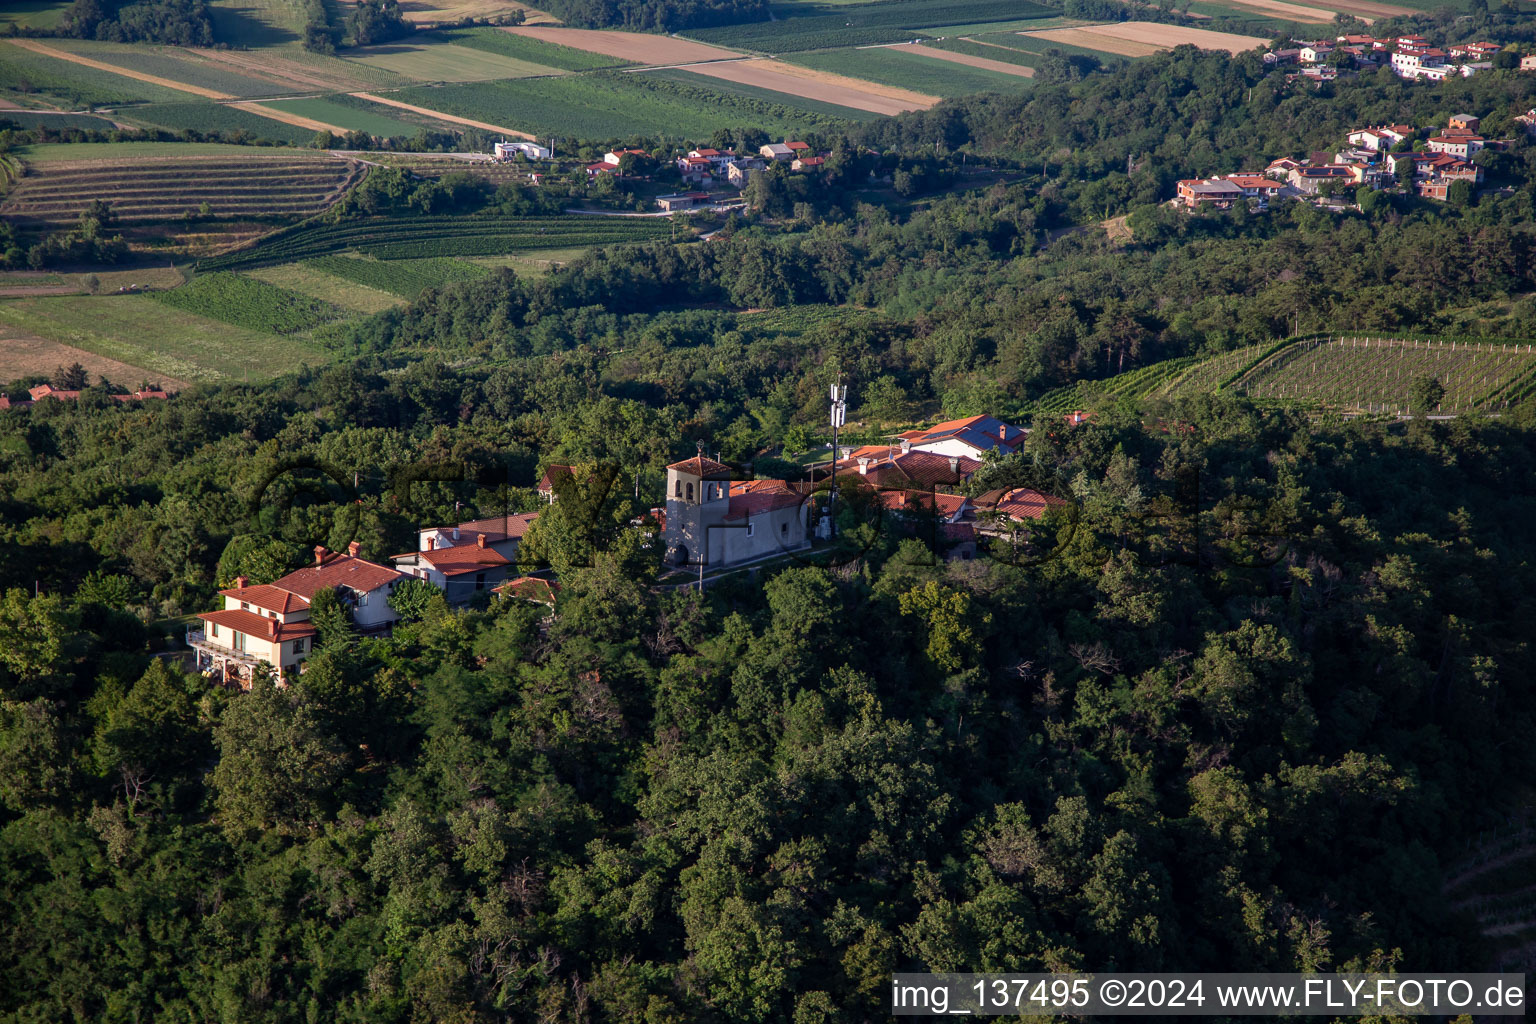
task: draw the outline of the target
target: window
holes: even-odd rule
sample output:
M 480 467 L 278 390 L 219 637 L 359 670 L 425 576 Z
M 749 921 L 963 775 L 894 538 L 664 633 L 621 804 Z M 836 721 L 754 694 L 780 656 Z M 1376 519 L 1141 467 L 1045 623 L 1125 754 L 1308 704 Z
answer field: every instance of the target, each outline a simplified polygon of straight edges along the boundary
M 686 500 L 692 503 L 694 494 L 693 485 L 691 482 L 686 485 Z
M 211 636 L 215 638 L 219 637 L 218 624 L 216 623 L 210 623 L 211 632 Z
M 674 496 L 680 499 L 683 495 L 683 484 L 681 480 L 675 482 Z
M 294 641 L 293 650 L 295 654 L 303 653 L 306 648 L 306 638 L 301 638 Z
M 368 592 L 362 592 L 357 598 L 356 602 L 358 606 L 367 606 L 369 596 Z
M 241 602 L 240 607 L 241 611 L 248 611 L 250 606 L 248 602 Z
M 750 538 L 755 535 L 755 524 L 749 522 L 746 529 L 746 536 Z
M 780 526 L 781 537 L 787 537 L 788 533 L 788 523 L 783 521 Z
M 245 634 L 238 631 L 233 631 L 233 649 L 242 652 L 246 651 Z
M 486 573 L 477 573 L 475 580 L 475 590 L 484 590 Z

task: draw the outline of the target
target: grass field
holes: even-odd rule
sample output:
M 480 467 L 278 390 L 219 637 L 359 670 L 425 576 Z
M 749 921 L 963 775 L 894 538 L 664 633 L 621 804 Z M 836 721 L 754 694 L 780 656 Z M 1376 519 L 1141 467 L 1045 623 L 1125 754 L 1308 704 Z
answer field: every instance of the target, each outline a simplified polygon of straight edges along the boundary
M 719 91 L 766 103 L 796 107 L 812 113 L 829 117 L 857 120 L 876 120 L 882 115 L 868 111 L 794 95 L 719 78 L 710 80 L 710 87 Z M 691 86 L 698 85 L 698 75 L 691 70 L 662 68 L 639 72 L 648 78 L 658 78 Z
M 965 66 L 888 47 L 867 49 L 841 50 L 799 54 L 789 58 L 790 62 L 820 70 L 852 76 L 933 95 L 951 97 L 990 91 L 1015 92 L 1031 87 L 1029 80 L 1018 76 Z
M 46 339 L 69 345 L 158 374 L 192 382 L 226 379 L 263 379 L 297 368 L 302 362 L 317 365 L 328 360 L 327 352 L 311 342 L 248 330 L 169 307 L 145 295 L 87 297 L 67 296 L 0 301 L 0 322 Z
M 1023 62 L 1031 66 L 1037 66 L 1050 50 L 1057 50 L 1066 56 L 1087 56 L 1106 62 L 1134 59 L 1100 49 L 1074 45 L 1053 40 L 1042 40 L 1016 32 L 968 36 L 978 50 L 965 52 L 982 52 L 997 59 L 1009 59 L 1008 49 L 1021 53 Z M 946 39 L 930 44 L 947 48 L 953 43 L 961 43 L 959 39 Z
M 586 75 L 544 79 L 469 84 L 402 90 L 393 97 L 456 115 L 504 124 L 540 135 L 552 134 L 599 139 L 638 134 L 707 138 L 722 124 L 753 126 L 778 136 L 799 134 L 822 118 L 797 108 L 769 105 L 701 85 L 693 87 L 626 73 L 598 72 Z
M 268 47 L 301 42 L 305 16 L 300 0 L 209 0 L 216 41 L 242 47 Z
M 305 265 L 319 271 L 407 299 L 413 299 L 425 288 L 440 286 L 450 281 L 469 280 L 485 275 L 486 269 L 479 264 L 451 258 L 398 259 L 385 261 L 336 255 L 329 255 L 306 261 Z
M 521 277 L 539 277 L 547 274 L 552 270 L 583 255 L 588 250 L 584 248 L 555 249 L 535 250 L 512 256 L 486 257 L 473 258 L 469 261 L 488 268 L 507 267 L 512 269 Z
M 429 39 L 437 39 L 459 46 L 481 50 L 516 60 L 568 71 L 582 71 L 630 65 L 631 61 L 578 49 L 539 39 L 517 35 L 493 28 L 446 29 L 432 33 Z
M 210 102 L 180 102 L 129 107 L 116 112 L 113 116 L 122 122 L 179 131 L 190 129 L 201 131 L 217 130 L 226 132 L 243 131 L 253 138 L 294 145 L 306 145 L 313 137 L 315 132 L 236 108 Z
M 1024 0 L 890 0 L 886 2 L 838 7 L 829 13 L 820 13 L 817 8 L 787 9 L 780 20 L 689 31 L 689 37 L 720 45 L 774 53 L 792 52 L 833 47 L 874 45 L 909 40 L 916 34 L 950 34 L 937 28 L 954 24 L 1024 21 L 1032 15 L 1051 18 L 1057 12 Z
M 111 161 L 153 158 L 198 158 L 211 161 L 253 156 L 268 157 L 283 156 L 301 160 L 329 161 L 333 159 L 312 151 L 297 151 L 281 148 L 265 149 L 235 144 L 125 141 L 116 143 L 52 143 L 19 147 L 11 152 L 30 165 L 45 167 L 49 165 L 85 161 Z
M 394 118 L 378 112 L 379 108 L 355 106 L 324 98 L 272 100 L 264 102 L 265 106 L 380 137 L 413 136 L 421 129 L 419 125 Z M 361 104 L 366 101 L 354 101 Z
M 292 263 L 249 271 L 246 276 L 317 299 L 332 305 L 364 314 L 372 314 L 404 304 L 406 300 L 400 296 L 327 273 L 311 263 Z
M 180 287 L 152 293 L 152 299 L 172 308 L 254 331 L 283 335 L 298 334 L 343 317 L 345 311 L 327 302 L 262 280 L 226 272 L 200 276 Z
M 1042 54 L 1025 52 L 1022 48 L 1016 48 L 1011 44 L 994 44 L 968 39 L 955 38 L 931 41 L 927 45 L 938 49 L 1010 63 L 1032 68 L 1038 67 L 1043 58 Z
M 348 50 L 348 60 L 388 71 L 420 82 L 477 82 L 565 74 L 561 69 L 452 43 L 419 44 L 412 41 Z
M 69 5 L 68 0 L 7 0 L 0 8 L 0 32 L 13 25 L 18 28 L 51 29 L 58 24 Z
M 112 121 L 105 118 L 82 114 L 27 110 L 0 109 L 0 122 L 11 122 L 23 129 L 37 128 L 60 129 L 76 128 L 86 130 L 109 131 L 114 127 Z
M 77 347 L 48 340 L 0 322 L 0 382 L 7 382 L 37 374 L 51 374 L 59 367 L 79 363 L 85 368 L 93 382 L 100 377 L 105 377 L 111 382 L 134 388 L 143 383 L 155 383 L 172 390 L 178 390 L 187 385 L 186 381 L 98 355 Z

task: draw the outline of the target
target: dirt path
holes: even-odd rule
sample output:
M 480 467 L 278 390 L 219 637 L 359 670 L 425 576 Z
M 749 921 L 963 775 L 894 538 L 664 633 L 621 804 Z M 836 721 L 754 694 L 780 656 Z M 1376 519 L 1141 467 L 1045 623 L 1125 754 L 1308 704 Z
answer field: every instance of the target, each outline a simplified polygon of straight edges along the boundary
M 93 380 L 103 375 L 113 382 L 133 389 L 145 381 L 158 383 L 169 390 L 179 390 L 188 386 L 186 382 L 57 342 L 50 341 L 8 326 L 0 326 L 0 381 L 7 381 L 34 374 L 51 374 L 57 368 L 78 362 L 88 371 Z
M 242 101 L 226 104 L 231 107 L 236 108 L 273 120 L 318 132 L 324 130 L 339 135 L 346 135 L 349 129 L 276 109 L 263 106 L 256 101 Z
M 882 114 L 896 114 L 912 110 L 928 109 L 941 101 L 936 97 L 769 59 L 708 62 L 686 68 L 694 73 L 819 101 Z
M 1031 78 L 1035 75 L 1034 69 L 1026 66 L 985 58 L 915 43 L 897 43 L 886 47 L 967 66 L 1020 77 Z
M 590 52 L 651 65 L 669 65 L 690 62 L 729 59 L 743 56 L 739 52 L 703 43 L 656 34 L 539 26 L 505 27 L 506 32 Z
M 506 127 L 459 117 L 365 92 L 354 92 L 352 96 L 376 103 L 409 111 L 441 121 L 477 128 L 536 142 L 538 137 L 529 133 Z
M 216 100 L 228 100 L 237 98 L 229 94 L 190 85 L 151 75 L 95 60 L 54 48 L 30 39 L 9 39 L 10 43 L 36 53 L 168 88 Z

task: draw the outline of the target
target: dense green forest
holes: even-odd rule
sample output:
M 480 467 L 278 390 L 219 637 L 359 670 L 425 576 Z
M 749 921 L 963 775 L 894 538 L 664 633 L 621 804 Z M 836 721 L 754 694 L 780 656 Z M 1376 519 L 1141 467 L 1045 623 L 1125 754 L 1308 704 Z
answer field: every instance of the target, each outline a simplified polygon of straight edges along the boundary
M 164 402 L 116 402 L 102 386 L 0 417 L 0 1020 L 855 1022 L 882 1020 L 891 970 L 1476 970 L 1499 954 L 1446 884 L 1455 863 L 1525 810 L 1535 776 L 1531 735 L 1536 412 L 1405 422 L 1306 416 L 1219 396 L 1103 408 L 1078 427 L 1029 413 L 1031 401 L 1063 383 L 1334 326 L 1528 339 L 1536 334 L 1532 150 L 1511 128 L 1536 86 L 1502 71 L 1428 90 L 1379 76 L 1291 92 L 1246 60 L 1182 50 L 1023 95 L 962 100 L 815 141 L 833 152 L 822 189 L 770 177 L 747 191 L 753 214 L 704 242 L 599 249 L 535 280 L 505 270 L 424 292 L 408 306 L 315 331 L 333 359 L 260 384 L 200 385 Z M 1024 543 L 946 564 L 915 529 L 848 492 L 835 545 L 698 591 L 659 581 L 658 548 L 630 524 L 659 501 L 662 467 L 698 448 L 763 467 L 816 441 L 835 375 L 849 382 L 857 431 L 986 411 L 1033 428 L 1020 455 L 990 459 L 969 487 L 1038 486 L 1071 502 Z M 545 508 L 529 552 L 563 568 L 556 607 L 499 598 L 456 609 L 416 593 L 392 637 L 360 640 L 333 614 L 295 684 L 228 692 L 160 656 L 234 578 L 276 579 L 320 543 L 377 559 L 414 548 L 416 527 Z M 1516 141 L 1484 159 L 1492 190 L 1463 206 L 1381 195 L 1342 215 L 1299 204 L 1189 218 L 1161 205 L 1175 179 L 1324 147 L 1366 120 L 1432 122 L 1465 108 Z M 549 463 L 617 466 L 626 485 L 588 519 L 544 503 L 532 486 Z M 505 203 L 516 197 L 380 175 L 341 212 Z M 908 176 L 886 206 L 866 201 L 870 172 Z M 1112 241 L 1096 224 L 1126 213 L 1132 237 Z

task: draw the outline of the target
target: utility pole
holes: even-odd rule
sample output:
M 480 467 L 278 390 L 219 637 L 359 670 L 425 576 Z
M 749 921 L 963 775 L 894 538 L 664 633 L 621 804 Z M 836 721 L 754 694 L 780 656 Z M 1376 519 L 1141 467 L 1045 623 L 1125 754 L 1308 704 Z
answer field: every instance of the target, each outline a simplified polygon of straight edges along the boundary
M 836 481 L 837 465 L 840 455 L 838 444 L 840 427 L 845 424 L 846 409 L 847 385 L 840 385 L 841 373 L 839 372 L 835 381 L 830 388 L 830 421 L 833 432 L 831 488 L 829 493 L 828 510 L 830 536 L 835 539 L 835 519 L 833 511 L 836 494 Z

